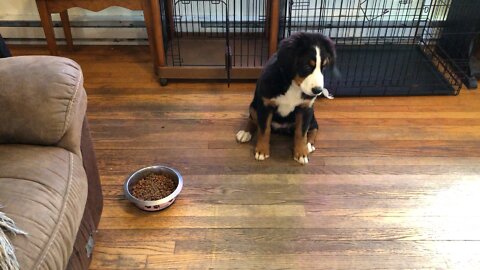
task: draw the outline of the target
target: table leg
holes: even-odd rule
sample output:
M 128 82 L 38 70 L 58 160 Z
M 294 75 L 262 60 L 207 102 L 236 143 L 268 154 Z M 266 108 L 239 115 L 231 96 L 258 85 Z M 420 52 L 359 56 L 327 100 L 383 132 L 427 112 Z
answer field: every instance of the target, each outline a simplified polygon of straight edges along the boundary
M 58 54 L 53 26 L 51 15 L 48 11 L 47 6 L 46 0 L 36 0 L 37 6 L 41 20 L 42 27 L 43 27 L 48 47 L 49 50 L 51 55 L 58 55 Z
M 156 63 L 158 63 L 158 66 L 164 66 L 165 64 L 165 54 L 163 40 L 163 35 L 162 28 L 163 30 L 162 22 L 160 16 L 160 9 L 159 0 L 150 0 L 151 7 L 152 21 L 152 29 L 153 37 L 155 41 L 155 46 L 156 56 L 157 58 Z
M 69 21 L 68 10 L 67 10 L 60 12 L 60 16 L 62 24 L 68 49 L 71 50 L 73 50 L 73 41 L 72 36 L 70 23 Z
M 142 3 L 144 18 L 146 28 L 148 37 L 149 45 L 153 61 L 155 71 L 159 63 L 158 64 L 158 59 L 155 40 L 153 36 L 152 21 L 152 11 L 151 7 L 150 2 L 149 0 L 143 0 Z

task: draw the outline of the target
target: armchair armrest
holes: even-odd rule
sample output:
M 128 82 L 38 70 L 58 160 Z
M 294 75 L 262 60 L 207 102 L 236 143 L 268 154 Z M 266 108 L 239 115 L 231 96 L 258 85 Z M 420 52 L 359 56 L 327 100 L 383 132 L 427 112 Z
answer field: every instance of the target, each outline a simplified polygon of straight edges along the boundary
M 39 145 L 53 145 L 61 147 L 80 155 L 80 140 L 83 121 L 85 115 L 87 102 L 85 90 L 83 86 L 83 77 L 81 69 L 78 64 L 67 58 L 48 56 L 20 56 L 0 59 L 0 143 L 32 144 Z

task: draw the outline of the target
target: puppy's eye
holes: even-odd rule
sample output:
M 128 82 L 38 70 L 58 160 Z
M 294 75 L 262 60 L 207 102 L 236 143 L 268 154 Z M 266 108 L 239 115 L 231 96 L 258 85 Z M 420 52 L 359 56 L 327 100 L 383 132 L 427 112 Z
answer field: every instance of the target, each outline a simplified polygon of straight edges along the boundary
M 309 64 L 311 67 L 315 67 L 316 65 L 316 61 L 312 60 L 311 61 L 310 59 Z

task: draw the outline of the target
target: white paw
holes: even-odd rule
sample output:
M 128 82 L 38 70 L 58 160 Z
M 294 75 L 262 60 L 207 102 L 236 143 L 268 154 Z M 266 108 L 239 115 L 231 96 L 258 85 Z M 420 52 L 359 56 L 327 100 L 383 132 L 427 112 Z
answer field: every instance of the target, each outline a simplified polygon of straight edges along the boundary
M 307 144 L 308 152 L 310 153 L 314 152 L 316 150 L 314 146 L 315 145 L 313 145 L 310 143 Z
M 241 130 L 236 134 L 236 138 L 238 142 L 243 143 L 250 141 L 252 137 L 251 133 L 247 131 Z
M 307 156 L 302 156 L 298 158 L 294 157 L 294 160 L 303 165 L 308 164 L 309 161 Z
M 256 152 L 255 155 L 255 159 L 261 161 L 265 160 L 265 159 L 269 158 L 269 155 L 261 154 L 263 153 Z

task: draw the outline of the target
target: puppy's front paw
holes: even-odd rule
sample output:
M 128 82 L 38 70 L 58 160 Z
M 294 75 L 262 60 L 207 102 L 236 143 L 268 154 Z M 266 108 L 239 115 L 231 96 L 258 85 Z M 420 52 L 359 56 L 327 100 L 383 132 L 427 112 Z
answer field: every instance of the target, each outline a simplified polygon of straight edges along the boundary
M 241 130 L 236 134 L 236 138 L 238 142 L 242 143 L 249 142 L 251 140 L 252 136 L 253 135 L 249 132 L 247 131 Z
M 308 153 L 309 155 L 310 151 L 307 145 L 304 145 L 300 147 L 295 147 L 294 152 L 294 160 L 298 162 L 303 165 L 308 164 L 309 160 L 308 157 Z
M 255 159 L 261 161 L 265 160 L 265 159 L 269 158 L 270 154 L 269 151 L 269 147 L 261 146 L 257 145 L 256 149 L 255 150 Z

